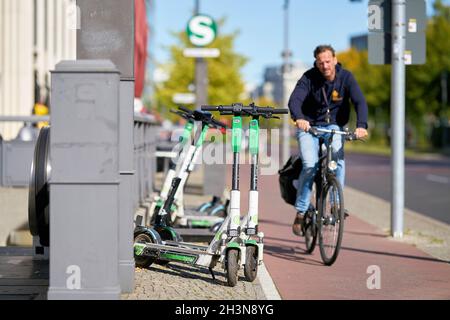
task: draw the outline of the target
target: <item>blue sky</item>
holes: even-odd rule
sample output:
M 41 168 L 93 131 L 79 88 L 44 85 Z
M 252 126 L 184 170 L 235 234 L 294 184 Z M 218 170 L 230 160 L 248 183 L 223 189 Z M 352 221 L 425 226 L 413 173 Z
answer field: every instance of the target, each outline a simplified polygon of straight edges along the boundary
M 235 51 L 249 58 L 247 65 L 242 69 L 242 75 L 246 81 L 255 84 L 261 83 L 263 71 L 265 66 L 282 64 L 281 54 L 283 47 L 283 8 L 284 0 L 200 0 L 200 12 L 209 15 L 215 19 L 226 17 L 227 20 L 221 32 L 226 34 L 239 29 L 240 33 L 235 42 Z M 332 44 L 338 52 L 349 48 L 349 37 L 367 32 L 367 9 L 368 1 L 354 2 L 347 0 L 290 0 L 289 13 L 290 24 L 289 46 L 293 54 L 293 60 L 311 64 L 313 60 L 312 52 L 318 44 Z M 153 53 L 157 62 L 163 63 L 169 59 L 168 51 L 163 47 L 175 44 L 175 40 L 169 32 L 184 30 L 189 19 L 194 9 L 195 0 L 154 0 L 154 11 L 152 16 L 153 36 Z M 430 15 L 433 1 L 427 0 L 427 14 Z

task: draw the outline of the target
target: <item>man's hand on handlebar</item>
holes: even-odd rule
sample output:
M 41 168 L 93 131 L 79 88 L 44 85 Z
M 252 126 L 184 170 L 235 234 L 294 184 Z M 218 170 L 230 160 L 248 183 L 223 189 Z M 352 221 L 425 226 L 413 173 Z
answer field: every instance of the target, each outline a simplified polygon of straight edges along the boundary
M 306 132 L 308 132 L 311 127 L 309 122 L 303 119 L 298 119 L 297 118 L 296 123 L 297 128 L 298 128 Z
M 358 139 L 362 139 L 368 136 L 368 131 L 366 129 L 362 128 L 357 128 L 355 131 L 356 138 Z

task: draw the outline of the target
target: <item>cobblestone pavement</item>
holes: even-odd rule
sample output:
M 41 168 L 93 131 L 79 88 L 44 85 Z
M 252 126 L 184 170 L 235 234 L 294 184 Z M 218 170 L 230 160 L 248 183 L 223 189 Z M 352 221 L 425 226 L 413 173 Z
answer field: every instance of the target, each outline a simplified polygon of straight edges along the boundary
M 162 266 L 157 264 L 153 264 L 147 269 L 136 268 L 135 279 L 136 286 L 134 293 L 121 295 L 123 300 L 265 300 L 264 294 L 258 279 L 251 283 L 244 281 L 243 269 L 239 270 L 239 281 L 236 287 L 228 287 L 226 283 L 226 278 L 223 270 L 217 267 L 213 270 L 217 279 L 213 280 L 211 275 L 207 269 L 200 269 L 193 266 L 176 263 L 171 263 L 166 266 Z
M 122 295 L 122 299 L 129 300 L 235 300 L 257 300 L 266 299 L 258 277 L 252 284 L 244 280 L 243 268 L 239 270 L 239 280 L 237 286 L 232 288 L 227 286 L 224 270 L 218 264 L 214 270 L 217 279 L 213 280 L 209 270 L 179 263 L 171 263 L 166 266 L 156 264 L 152 264 L 148 269 L 136 268 L 135 277 L 135 291 L 131 294 L 126 294 Z M 184 200 L 190 207 L 195 207 L 211 199 L 211 195 L 204 195 L 199 192 L 203 178 L 203 170 L 197 170 L 190 176 L 187 187 L 191 192 L 184 193 Z M 158 189 L 162 183 L 163 177 L 159 172 L 155 178 L 155 183 Z M 202 245 L 208 245 L 203 242 Z

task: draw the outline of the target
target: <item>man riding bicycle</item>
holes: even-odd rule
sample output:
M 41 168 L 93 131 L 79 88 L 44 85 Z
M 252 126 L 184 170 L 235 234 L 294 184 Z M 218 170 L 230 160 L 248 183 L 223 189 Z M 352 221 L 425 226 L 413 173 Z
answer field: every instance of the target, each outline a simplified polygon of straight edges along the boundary
M 356 109 L 357 120 L 355 133 L 357 140 L 368 136 L 367 126 L 368 107 L 360 88 L 351 72 L 342 68 L 335 55 L 335 50 L 329 45 L 320 45 L 314 50 L 315 66 L 306 72 L 298 82 L 289 100 L 289 107 L 291 116 L 297 127 L 297 138 L 299 145 L 299 150 L 303 166 L 299 177 L 295 207 L 297 211 L 292 228 L 294 234 L 301 236 L 304 216 L 309 207 L 313 181 L 318 168 L 319 138 L 308 132 L 311 126 L 332 130 L 341 130 L 349 122 L 350 106 L 350 99 Z M 332 146 L 334 152 L 333 156 L 337 161 L 336 175 L 342 187 L 344 186 L 345 171 L 344 150 L 344 137 L 337 135 L 333 137 Z

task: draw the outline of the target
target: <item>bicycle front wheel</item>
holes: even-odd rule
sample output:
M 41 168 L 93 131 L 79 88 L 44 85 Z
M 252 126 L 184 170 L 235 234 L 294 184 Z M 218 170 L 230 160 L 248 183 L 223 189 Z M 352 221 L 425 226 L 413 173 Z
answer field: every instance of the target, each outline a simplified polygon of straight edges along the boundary
M 343 235 L 344 225 L 344 199 L 341 185 L 336 179 L 335 177 L 330 177 L 327 182 L 322 193 L 321 202 L 319 210 L 319 245 L 321 257 L 325 265 L 331 266 L 336 261 L 340 248 Z

